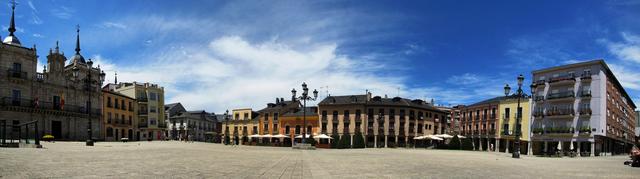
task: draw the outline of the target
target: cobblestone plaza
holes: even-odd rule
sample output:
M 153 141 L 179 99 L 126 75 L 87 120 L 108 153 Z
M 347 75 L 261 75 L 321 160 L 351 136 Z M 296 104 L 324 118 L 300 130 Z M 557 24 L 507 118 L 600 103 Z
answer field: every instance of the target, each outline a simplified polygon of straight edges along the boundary
M 87 147 L 81 142 L 69 142 L 43 143 L 45 149 L 25 148 L 0 148 L 0 178 L 71 178 L 140 178 L 144 177 L 165 178 L 490 178 L 637 178 L 640 174 L 640 170 L 622 165 L 627 156 L 570 158 L 548 158 L 525 156 L 521 159 L 512 159 L 509 154 L 485 152 L 414 149 L 359 149 L 345 150 L 329 149 L 307 150 L 294 150 L 290 148 L 245 146 L 225 146 L 220 144 L 202 143 L 155 142 L 132 142 L 128 143 L 106 142 L 96 143 L 96 147 Z

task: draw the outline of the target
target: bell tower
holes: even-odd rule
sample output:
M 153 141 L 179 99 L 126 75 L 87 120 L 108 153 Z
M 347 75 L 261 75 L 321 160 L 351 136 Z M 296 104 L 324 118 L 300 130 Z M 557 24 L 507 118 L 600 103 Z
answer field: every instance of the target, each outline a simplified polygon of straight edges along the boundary
M 62 84 L 64 83 L 64 68 L 67 58 L 63 55 L 65 54 L 60 52 L 59 44 L 56 40 L 56 45 L 54 49 L 50 49 L 49 53 L 47 56 L 47 64 L 48 66 L 47 77 L 51 83 Z

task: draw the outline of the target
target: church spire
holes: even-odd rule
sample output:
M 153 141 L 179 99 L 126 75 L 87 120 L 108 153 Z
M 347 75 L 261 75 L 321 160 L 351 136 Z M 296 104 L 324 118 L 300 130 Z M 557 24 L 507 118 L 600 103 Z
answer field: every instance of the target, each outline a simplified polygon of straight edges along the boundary
M 11 3 L 12 12 L 10 21 L 10 25 L 8 29 L 9 33 L 9 34 L 3 41 L 3 43 L 21 46 L 21 44 L 17 37 L 14 34 L 15 30 L 16 32 L 15 23 L 15 19 L 14 21 L 16 3 L 15 0 L 13 0 L 9 3 Z
M 115 77 L 114 84 L 118 84 L 117 79 L 117 72 L 115 72 Z
M 15 26 L 14 15 L 16 3 L 15 0 L 13 0 L 9 3 L 11 3 L 12 11 L 12 13 L 10 21 L 10 27 L 8 29 L 9 33 L 10 32 L 9 36 L 13 36 L 15 34 L 12 34 L 16 31 Z
M 76 46 L 75 50 L 77 55 L 81 54 L 80 53 L 80 39 L 79 35 L 80 29 L 79 31 L 80 26 L 78 25 L 76 27 L 77 29 L 77 33 Z

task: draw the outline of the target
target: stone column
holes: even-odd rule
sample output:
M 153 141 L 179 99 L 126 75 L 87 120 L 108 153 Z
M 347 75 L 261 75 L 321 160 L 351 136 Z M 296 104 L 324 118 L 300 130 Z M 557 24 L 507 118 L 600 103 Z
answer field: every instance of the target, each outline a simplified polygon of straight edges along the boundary
M 595 142 L 590 142 L 591 144 L 590 152 L 590 156 L 593 157 L 595 156 Z
M 508 139 L 506 140 L 505 153 L 510 153 L 509 146 L 510 143 Z
M 384 143 L 384 148 L 385 148 L 389 147 L 387 146 L 388 142 L 388 138 L 385 134 L 384 139 L 385 142 Z
M 495 148 L 496 149 L 495 152 L 499 152 L 500 144 L 500 139 L 496 139 L 496 143 Z
M 353 135 L 349 135 L 349 136 L 351 140 L 350 141 L 350 145 L 353 146 Z
M 376 135 L 374 135 L 374 147 L 372 148 L 377 148 L 378 145 L 377 144 L 378 139 L 377 141 L 378 136 Z
M 490 138 L 487 138 L 487 145 L 488 149 L 487 150 L 488 152 L 491 151 Z
M 396 148 L 398 145 L 398 137 L 399 136 L 395 135 L 395 142 Z
M 531 156 L 532 154 L 532 141 L 528 141 L 527 146 L 528 144 L 527 151 L 527 155 Z
M 547 153 L 548 143 L 546 140 L 544 143 L 543 153 L 547 154 L 545 153 Z

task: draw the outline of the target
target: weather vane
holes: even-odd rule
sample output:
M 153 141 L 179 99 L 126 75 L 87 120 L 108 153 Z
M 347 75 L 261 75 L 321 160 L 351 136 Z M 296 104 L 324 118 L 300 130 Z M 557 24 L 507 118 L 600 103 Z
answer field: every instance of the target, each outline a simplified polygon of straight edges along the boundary
M 15 9 L 15 7 L 18 3 L 14 0 L 11 0 L 10 2 L 12 9 Z

